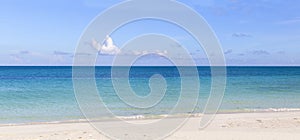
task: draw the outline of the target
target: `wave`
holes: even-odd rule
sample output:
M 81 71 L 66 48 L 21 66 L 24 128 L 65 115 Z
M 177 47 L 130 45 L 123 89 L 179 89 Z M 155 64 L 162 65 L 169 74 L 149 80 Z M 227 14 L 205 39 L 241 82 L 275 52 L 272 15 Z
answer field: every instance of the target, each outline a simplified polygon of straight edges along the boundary
M 203 113 L 183 113 L 179 114 L 170 114 L 150 115 L 142 115 L 122 116 L 116 116 L 115 118 L 107 117 L 102 117 L 90 119 L 78 119 L 70 120 L 54 121 L 44 122 L 40 122 L 20 123 L 12 123 L 0 124 L 0 127 L 6 126 L 10 126 L 29 125 L 50 124 L 72 123 L 84 123 L 102 121 L 111 121 L 122 120 L 126 121 L 135 120 L 157 119 L 170 118 L 191 117 L 200 117 L 204 115 Z M 216 114 L 229 114 L 248 113 L 257 113 L 280 112 L 300 112 L 300 108 L 268 108 L 266 109 L 250 109 L 230 110 L 221 110 Z
M 300 111 L 300 108 L 270 108 L 266 109 L 251 109 L 255 112 L 287 112 Z

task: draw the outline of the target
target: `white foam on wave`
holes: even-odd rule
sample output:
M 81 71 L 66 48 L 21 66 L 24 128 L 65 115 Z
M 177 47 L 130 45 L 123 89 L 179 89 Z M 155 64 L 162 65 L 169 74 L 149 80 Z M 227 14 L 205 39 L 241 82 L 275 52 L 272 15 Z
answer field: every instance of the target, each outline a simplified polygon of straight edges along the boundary
M 251 111 L 258 112 L 287 112 L 296 111 L 300 111 L 300 108 L 270 108 L 266 109 L 254 109 Z
M 133 116 L 119 116 L 116 118 L 127 120 L 134 120 L 143 119 L 147 118 L 143 115 L 137 115 Z

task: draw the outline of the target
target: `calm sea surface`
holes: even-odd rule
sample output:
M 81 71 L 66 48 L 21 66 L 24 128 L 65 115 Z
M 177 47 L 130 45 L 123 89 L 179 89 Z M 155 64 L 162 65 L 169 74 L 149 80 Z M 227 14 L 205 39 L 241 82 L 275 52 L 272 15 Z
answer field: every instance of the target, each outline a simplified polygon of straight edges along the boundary
M 73 88 L 72 77 L 72 67 L 6 67 L 4 66 L 0 68 L 0 124 L 13 123 L 19 123 L 51 121 L 58 121 L 82 119 L 83 117 L 77 104 Z M 227 85 L 224 98 L 219 112 L 234 112 L 257 111 L 277 111 L 300 110 L 300 67 L 227 67 Z M 130 71 L 129 82 L 133 90 L 140 96 L 147 96 L 150 91 L 149 85 L 149 78 L 154 74 L 161 74 L 165 79 L 167 83 L 167 87 L 164 99 L 154 108 L 143 110 L 130 107 L 123 103 L 117 95 L 113 87 L 111 79 L 111 67 L 96 67 L 95 74 L 97 89 L 105 105 L 117 116 L 152 115 L 168 114 L 169 110 L 173 108 L 177 101 L 180 94 L 181 86 L 181 79 L 178 71 L 176 67 L 132 67 Z M 200 79 L 199 101 L 195 112 L 197 113 L 202 111 L 209 95 L 211 84 L 211 75 L 209 67 L 198 67 L 198 71 Z M 177 113 L 191 113 L 182 111 Z M 185 96 L 188 101 L 188 94 Z

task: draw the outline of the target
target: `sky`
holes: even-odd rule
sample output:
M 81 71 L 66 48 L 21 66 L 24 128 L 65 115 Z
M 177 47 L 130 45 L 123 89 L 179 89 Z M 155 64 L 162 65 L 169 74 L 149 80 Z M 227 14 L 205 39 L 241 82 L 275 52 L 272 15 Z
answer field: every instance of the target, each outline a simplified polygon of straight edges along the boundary
M 300 1 L 292 0 L 254 0 L 250 1 L 242 0 L 180 0 L 178 1 L 190 7 L 205 19 L 215 33 L 222 47 L 226 61 L 226 65 L 239 66 L 300 66 Z M 95 17 L 110 7 L 123 1 L 117 0 L 43 0 L 0 0 L 0 65 L 4 66 L 11 65 L 72 65 L 74 53 L 81 36 L 90 23 L 95 19 Z M 157 33 L 169 36 L 174 39 L 187 49 L 197 65 L 208 65 L 207 58 L 204 51 L 201 47 L 190 34 L 180 28 L 165 21 L 149 20 L 143 20 L 127 24 L 119 28 L 108 36 L 104 42 L 96 36 L 87 41 L 90 47 L 100 51 L 98 58 L 97 65 L 110 65 L 113 57 L 119 53 L 122 46 L 133 38 L 145 33 Z M 142 58 L 136 63 L 151 65 L 167 65 L 166 58 L 160 57 L 167 53 L 165 50 L 159 50 L 150 53 L 158 54 Z M 130 55 L 146 54 L 150 52 L 134 52 Z

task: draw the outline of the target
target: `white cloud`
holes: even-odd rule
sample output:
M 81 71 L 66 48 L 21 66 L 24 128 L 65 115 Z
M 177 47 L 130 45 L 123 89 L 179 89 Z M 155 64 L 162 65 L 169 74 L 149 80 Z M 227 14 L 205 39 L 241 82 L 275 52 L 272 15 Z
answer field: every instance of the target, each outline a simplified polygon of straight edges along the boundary
M 166 56 L 168 54 L 167 50 L 161 51 L 162 50 L 157 50 L 156 49 L 155 54 L 163 56 Z
M 168 51 L 166 50 L 122 50 L 115 45 L 112 38 L 109 36 L 108 35 L 103 43 L 104 44 L 100 44 L 97 40 L 93 39 L 92 38 L 91 46 L 97 50 L 98 50 L 100 54 L 109 55 L 119 55 L 117 54 L 124 55 L 141 55 L 154 54 L 162 56 L 166 56 L 168 53 Z
M 223 53 L 226 54 L 230 54 L 234 51 L 231 49 L 227 50 Z
M 13 53 L 9 54 L 11 63 L 18 65 L 60 65 L 71 64 L 72 60 L 71 62 L 72 55 L 71 53 L 59 51 L 55 51 L 51 54 L 47 53 L 43 53 L 26 50 L 22 50 L 20 51 L 13 51 L 11 52 Z
M 71 53 L 60 51 L 54 51 L 53 54 L 56 55 L 71 55 Z
M 109 36 L 107 36 L 103 44 L 102 45 L 94 39 L 92 40 L 92 44 L 91 44 L 94 48 L 98 50 L 100 54 L 111 55 L 115 55 L 120 53 L 121 52 L 119 48 L 118 47 L 114 45 L 112 38 Z
M 163 50 L 148 51 L 146 50 L 141 51 L 133 50 L 132 53 L 134 55 L 143 55 L 154 54 L 162 56 L 166 56 L 168 53 L 168 51 L 166 50 L 161 51 Z
M 254 55 L 270 55 L 270 53 L 268 51 L 264 50 L 256 50 L 249 52 Z
M 247 33 L 233 33 L 232 36 L 233 37 L 241 38 L 244 37 L 252 37 L 252 35 Z

